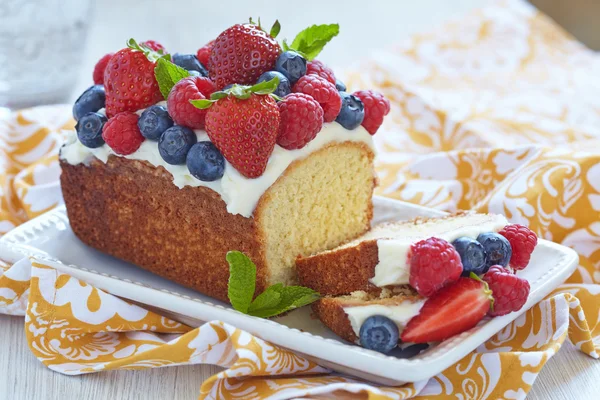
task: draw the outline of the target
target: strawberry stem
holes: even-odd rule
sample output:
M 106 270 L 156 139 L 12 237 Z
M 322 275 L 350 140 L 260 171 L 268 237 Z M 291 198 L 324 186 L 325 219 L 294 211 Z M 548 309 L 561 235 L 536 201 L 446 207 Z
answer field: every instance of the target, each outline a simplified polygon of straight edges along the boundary
M 275 77 L 270 80 L 261 82 L 251 86 L 248 86 L 235 84 L 230 88 L 212 93 L 209 99 L 190 100 L 191 104 L 200 109 L 207 109 L 214 103 L 219 100 L 227 97 L 231 95 L 236 98 L 244 100 L 250 98 L 253 94 L 258 95 L 270 95 L 276 100 L 282 100 L 277 96 L 272 93 L 277 89 L 279 82 L 279 77 Z
M 170 55 L 163 50 L 156 51 L 143 44 L 139 44 L 131 37 L 126 43 L 127 47 L 133 50 L 142 52 L 146 56 L 149 61 L 154 62 L 161 58 L 164 58 L 169 61 L 171 60 Z
M 484 294 L 489 298 L 490 302 L 490 308 L 493 312 L 494 307 L 494 303 L 495 301 L 493 297 L 493 293 L 489 286 L 487 282 L 483 280 L 473 272 L 470 272 L 469 278 L 470 276 L 470 278 L 483 283 L 484 285 Z

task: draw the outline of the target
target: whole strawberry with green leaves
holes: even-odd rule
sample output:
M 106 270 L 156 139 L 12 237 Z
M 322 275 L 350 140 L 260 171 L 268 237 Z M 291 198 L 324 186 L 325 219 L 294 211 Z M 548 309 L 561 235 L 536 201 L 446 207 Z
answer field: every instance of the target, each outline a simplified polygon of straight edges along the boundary
M 205 129 L 210 139 L 230 164 L 239 172 L 247 178 L 257 178 L 264 173 L 270 156 L 274 148 L 279 130 L 280 118 L 279 108 L 271 94 L 277 87 L 279 79 L 275 78 L 252 86 L 235 85 L 227 90 L 213 93 L 210 99 L 190 101 L 197 107 L 203 109 L 208 108 Z

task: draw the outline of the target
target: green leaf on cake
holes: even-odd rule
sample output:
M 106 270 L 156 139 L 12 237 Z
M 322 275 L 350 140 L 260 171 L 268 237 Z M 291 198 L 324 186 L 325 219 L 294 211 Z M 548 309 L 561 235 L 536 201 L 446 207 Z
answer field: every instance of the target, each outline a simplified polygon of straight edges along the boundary
M 324 47 L 331 39 L 339 34 L 339 24 L 324 24 L 322 25 L 313 25 L 303 30 L 294 38 L 293 42 L 289 45 L 284 40 L 283 45 L 284 50 L 288 50 L 290 49 L 298 52 L 310 61 L 314 59 L 321 52 Z
M 231 251 L 226 254 L 226 259 L 229 264 L 230 274 L 228 285 L 228 296 L 233 308 L 246 314 L 254 296 L 256 280 L 256 266 L 246 255 L 238 251 Z
M 250 98 L 252 94 L 261 95 L 270 95 L 277 100 L 282 100 L 273 94 L 279 84 L 279 77 L 275 77 L 270 80 L 258 83 L 252 86 L 248 86 L 235 84 L 230 88 L 212 93 L 209 99 L 205 99 L 189 100 L 189 102 L 197 108 L 202 109 L 207 109 L 214 103 L 219 100 L 227 97 L 230 95 L 243 100 Z
M 245 255 L 238 251 L 229 251 L 226 256 L 230 269 L 230 275 L 228 289 L 228 297 L 234 309 L 243 313 L 253 316 L 267 318 L 307 305 L 319 299 L 320 294 L 311 289 L 300 286 L 285 286 L 281 283 L 272 285 L 254 299 L 256 276 L 256 265 Z
M 159 58 L 154 69 L 156 79 L 158 83 L 161 93 L 166 100 L 173 86 L 183 78 L 190 76 L 190 73 L 186 70 L 173 63 L 165 58 Z

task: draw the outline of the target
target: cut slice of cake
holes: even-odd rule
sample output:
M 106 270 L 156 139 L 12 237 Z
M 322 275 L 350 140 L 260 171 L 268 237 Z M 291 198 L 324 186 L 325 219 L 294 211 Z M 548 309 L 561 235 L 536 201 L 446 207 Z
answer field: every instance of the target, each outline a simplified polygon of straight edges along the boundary
M 460 237 L 468 237 L 475 240 L 480 233 L 498 232 L 508 224 L 506 218 L 500 215 L 461 212 L 442 218 L 418 218 L 414 220 L 380 224 L 358 238 L 334 249 L 306 257 L 300 257 L 295 261 L 300 283 L 317 291 L 323 295 L 330 296 L 344 295 L 357 291 L 364 291 L 378 293 L 382 288 L 390 286 L 408 285 L 410 276 L 409 259 L 409 251 L 412 244 L 430 237 L 436 237 L 451 242 Z

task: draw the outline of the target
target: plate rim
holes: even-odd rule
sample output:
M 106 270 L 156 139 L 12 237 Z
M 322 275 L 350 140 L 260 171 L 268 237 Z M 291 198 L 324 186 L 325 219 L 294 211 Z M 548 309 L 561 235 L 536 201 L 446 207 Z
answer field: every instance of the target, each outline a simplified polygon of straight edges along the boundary
M 545 297 L 574 272 L 579 258 L 575 251 L 567 247 L 541 239 L 539 243 L 544 247 L 549 247 L 562 254 L 554 266 L 546 271 L 534 282 L 529 282 L 534 290 L 523 308 L 517 312 L 487 320 L 474 331 L 470 330 L 449 339 L 455 346 L 441 355 L 436 351 L 420 358 L 404 359 L 378 353 L 338 339 L 327 338 L 284 325 L 275 320 L 253 317 L 211 302 L 145 284 L 72 264 L 67 264 L 32 246 L 26 245 L 41 233 L 59 223 L 68 223 L 65 206 L 61 205 L 13 229 L 0 239 L 0 253 L 13 262 L 22 257 L 35 257 L 52 264 L 57 269 L 85 281 L 93 281 L 95 286 L 112 294 L 189 317 L 207 322 L 217 320 L 225 322 L 247 331 L 269 342 L 307 356 L 317 361 L 321 360 L 349 368 L 354 375 L 368 374 L 386 385 L 418 381 L 430 378 L 452 365 L 474 350 Z M 442 215 L 446 213 L 393 199 L 374 196 L 374 201 L 412 208 L 417 212 Z M 167 301 L 148 302 L 147 299 L 169 299 L 164 296 L 175 296 L 181 301 L 181 306 L 171 304 Z M 224 313 L 225 318 L 201 318 L 198 314 L 210 315 Z M 281 340 L 276 336 L 281 329 L 294 335 L 280 334 Z M 107 289 L 103 282 L 115 284 L 112 289 Z M 191 315 L 184 310 L 199 311 Z M 295 338 L 299 333 L 301 340 L 296 343 Z M 137 292 L 131 289 L 131 284 L 136 288 Z M 365 372 L 365 365 L 370 366 Z

